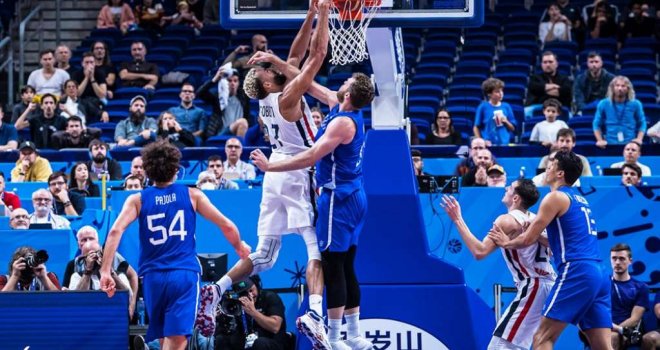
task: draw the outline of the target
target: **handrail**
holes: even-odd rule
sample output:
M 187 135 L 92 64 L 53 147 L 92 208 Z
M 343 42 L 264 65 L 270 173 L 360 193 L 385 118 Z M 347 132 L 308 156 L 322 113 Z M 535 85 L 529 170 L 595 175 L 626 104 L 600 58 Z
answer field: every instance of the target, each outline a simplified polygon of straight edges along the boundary
M 12 104 L 14 100 L 14 80 L 13 82 L 14 76 L 13 43 L 10 35 L 0 41 L 0 53 L 8 45 L 7 55 L 6 59 L 0 64 L 0 71 L 7 68 L 7 79 L 8 83 L 7 88 L 7 103 Z
M 25 33 L 27 25 L 32 18 L 37 15 L 39 16 L 39 26 L 35 32 L 27 41 L 30 41 L 35 35 L 39 35 L 39 51 L 43 50 L 43 33 L 42 35 L 43 17 L 42 6 L 38 4 L 21 22 L 19 28 L 19 84 L 20 86 L 24 85 L 25 75 L 25 47 L 27 43 L 25 38 Z

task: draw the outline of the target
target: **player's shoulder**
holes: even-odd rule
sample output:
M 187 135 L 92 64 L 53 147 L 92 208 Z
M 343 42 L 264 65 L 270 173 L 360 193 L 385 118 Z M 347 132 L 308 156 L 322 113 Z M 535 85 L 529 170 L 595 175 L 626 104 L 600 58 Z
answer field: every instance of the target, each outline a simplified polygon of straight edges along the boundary
M 521 226 L 515 218 L 511 213 L 505 213 L 507 214 L 502 214 L 497 217 L 495 221 L 495 225 L 496 224 L 506 232 L 508 233 L 517 229 L 521 227 Z

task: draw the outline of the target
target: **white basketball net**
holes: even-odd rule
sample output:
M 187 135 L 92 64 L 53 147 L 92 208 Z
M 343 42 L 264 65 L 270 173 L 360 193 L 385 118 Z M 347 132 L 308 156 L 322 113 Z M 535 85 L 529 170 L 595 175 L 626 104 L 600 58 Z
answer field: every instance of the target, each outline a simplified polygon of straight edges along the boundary
M 330 63 L 334 65 L 343 65 L 361 62 L 369 57 L 366 42 L 366 32 L 370 22 L 380 7 L 381 0 L 339 0 L 332 3 L 329 21 L 329 32 L 331 47 L 331 56 Z

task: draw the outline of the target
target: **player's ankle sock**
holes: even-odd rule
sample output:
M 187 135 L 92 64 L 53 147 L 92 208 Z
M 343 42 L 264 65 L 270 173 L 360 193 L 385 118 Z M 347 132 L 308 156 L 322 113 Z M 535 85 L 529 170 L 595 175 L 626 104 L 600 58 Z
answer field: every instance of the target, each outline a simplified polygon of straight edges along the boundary
M 321 295 L 315 294 L 310 294 L 309 299 L 309 309 L 315 312 L 320 316 L 323 317 L 322 302 L 323 298 Z
M 348 315 L 344 315 L 345 319 L 346 319 L 347 333 L 347 339 L 351 339 L 360 336 L 359 321 L 359 313 L 360 312 Z
M 232 284 L 232 280 L 228 275 L 224 275 L 221 279 L 216 282 L 220 287 L 220 292 L 221 294 L 225 292 L 226 290 L 230 288 Z
M 328 333 L 329 341 L 332 342 L 336 342 L 341 340 L 341 328 L 342 320 L 341 318 L 339 319 L 328 319 Z

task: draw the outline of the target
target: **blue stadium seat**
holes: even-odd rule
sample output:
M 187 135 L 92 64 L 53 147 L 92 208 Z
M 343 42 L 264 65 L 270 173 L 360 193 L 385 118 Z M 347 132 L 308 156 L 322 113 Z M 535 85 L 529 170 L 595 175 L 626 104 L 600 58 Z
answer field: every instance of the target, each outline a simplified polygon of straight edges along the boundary
M 449 90 L 449 96 L 452 97 L 456 96 L 469 97 L 482 98 L 483 94 L 480 85 L 450 85 Z
M 167 38 L 163 38 L 159 39 L 157 43 L 155 44 L 154 48 L 165 47 L 173 47 L 177 48 L 184 49 L 190 44 L 191 41 L 192 40 L 186 37 L 169 37 Z
M 436 109 L 426 106 L 415 106 L 409 105 L 408 110 L 408 116 L 412 119 L 421 119 L 429 121 L 429 122 L 435 120 Z
M 420 72 L 414 76 L 412 80 L 412 85 L 428 84 L 435 85 L 440 85 L 442 86 L 446 84 L 447 76 L 442 74 L 432 73 L 428 73 Z
M 451 96 L 446 99 L 445 106 L 463 106 L 475 108 L 482 102 L 483 98 L 462 96 Z
M 121 87 L 114 92 L 114 99 L 125 99 L 129 100 L 138 95 L 144 96 L 145 98 L 149 98 L 150 92 L 146 89 L 135 87 Z M 128 109 L 128 103 L 127 106 Z
M 408 105 L 411 106 L 420 106 L 427 107 L 431 108 L 435 110 L 437 109 L 440 103 L 440 98 L 436 96 L 410 96 L 408 99 Z
M 623 65 L 631 61 L 640 61 L 638 60 L 656 62 L 656 53 L 653 48 L 649 47 L 645 47 L 641 48 L 634 47 L 632 48 L 624 48 L 619 51 L 619 62 Z
M 499 62 L 504 63 L 514 62 L 523 63 L 528 65 L 533 63 L 534 58 L 534 54 L 531 50 L 525 49 L 507 48 L 507 49 L 503 51 L 498 54 Z
M 615 38 L 601 38 L 597 39 L 590 39 L 586 40 L 585 45 L 585 51 L 595 51 L 599 52 L 603 51 L 616 52 L 617 50 L 617 43 Z
M 170 25 L 165 28 L 163 38 L 172 38 L 176 37 L 188 39 L 188 40 L 192 39 L 195 35 L 194 29 L 188 26 L 184 25 Z
M 460 106 L 447 106 L 446 108 L 451 117 L 455 127 L 457 120 L 462 119 L 470 121 L 470 129 L 472 126 L 472 121 L 474 120 L 476 112 L 476 107 Z
M 427 84 L 413 85 L 409 87 L 409 92 L 410 96 L 419 96 L 436 97 L 438 98 L 442 96 L 443 91 L 442 87 L 438 85 Z

